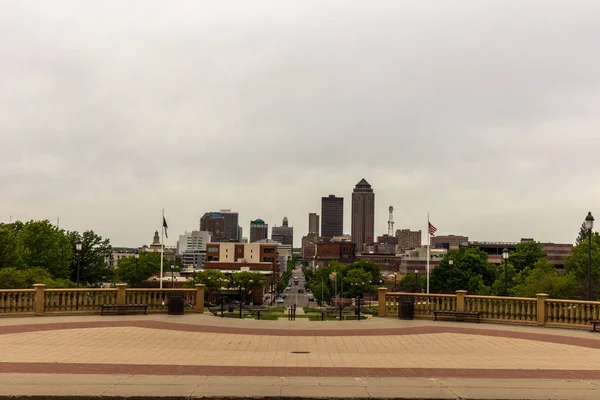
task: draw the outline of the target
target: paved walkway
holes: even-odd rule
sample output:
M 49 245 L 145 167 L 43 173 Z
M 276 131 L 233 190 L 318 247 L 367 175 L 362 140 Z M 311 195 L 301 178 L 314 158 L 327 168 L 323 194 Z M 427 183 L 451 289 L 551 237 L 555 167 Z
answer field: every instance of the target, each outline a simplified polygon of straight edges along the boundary
M 223 319 L 205 315 L 172 316 L 157 314 L 146 316 L 73 316 L 0 319 L 0 396 L 36 394 L 108 396 L 144 395 L 197 396 L 264 396 L 396 398 L 445 398 L 600 399 L 600 334 L 577 330 L 494 324 L 480 324 L 375 318 L 363 321 L 336 321 L 318 322 L 299 319 L 294 322 Z

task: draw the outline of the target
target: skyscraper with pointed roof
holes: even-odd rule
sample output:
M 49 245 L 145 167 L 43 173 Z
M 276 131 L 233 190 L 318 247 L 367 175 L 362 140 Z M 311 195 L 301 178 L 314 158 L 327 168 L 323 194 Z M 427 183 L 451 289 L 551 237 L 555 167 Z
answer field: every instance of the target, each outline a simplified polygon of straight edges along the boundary
M 374 240 L 374 208 L 375 198 L 373 190 L 370 184 L 363 178 L 355 187 L 352 194 L 352 203 L 351 232 L 352 240 L 356 245 L 356 252 L 361 253 L 365 243 L 372 243 Z

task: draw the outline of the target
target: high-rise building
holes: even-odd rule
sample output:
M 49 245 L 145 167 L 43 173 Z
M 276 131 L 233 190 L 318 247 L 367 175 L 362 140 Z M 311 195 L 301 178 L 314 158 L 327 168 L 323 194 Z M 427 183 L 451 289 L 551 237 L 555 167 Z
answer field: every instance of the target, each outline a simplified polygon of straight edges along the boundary
M 257 219 L 250 222 L 250 242 L 253 243 L 263 239 L 268 239 L 268 225 L 261 219 Z
M 321 236 L 330 238 L 334 236 L 339 236 L 343 235 L 343 207 L 344 199 L 341 197 L 337 197 L 334 195 L 330 195 L 322 198 L 321 221 Z
M 211 236 L 209 232 L 205 231 L 191 231 L 179 236 L 179 239 L 177 248 L 177 252 L 182 258 L 183 267 L 191 266 L 203 268 L 206 257 L 206 246 L 211 240 Z
M 233 212 L 229 209 L 221 209 L 220 213 L 224 218 L 224 230 L 223 235 L 226 240 L 231 242 L 235 242 L 239 241 L 241 237 L 238 234 L 238 222 L 239 216 L 237 212 Z
M 208 212 L 204 214 L 200 220 L 200 231 L 208 231 L 211 233 L 213 242 L 235 242 L 239 241 L 241 237 L 238 233 L 238 213 L 232 212 L 228 209 L 224 209 L 219 212 Z
M 211 235 L 211 240 L 214 242 L 225 242 L 229 241 L 224 232 L 225 226 L 225 218 L 221 213 L 217 212 L 207 212 L 201 217 L 200 222 L 200 231 L 208 231 Z
M 408 229 L 397 229 L 395 235 L 397 239 L 397 244 L 399 252 L 413 249 L 421 246 L 422 234 L 421 230 L 415 231 Z
M 362 179 L 355 187 L 352 194 L 352 210 L 351 231 L 353 243 L 356 243 L 356 251 L 360 253 L 365 243 L 373 243 L 374 239 L 374 216 L 375 196 L 372 187 L 365 179 Z
M 309 220 L 308 233 L 319 233 L 319 215 L 316 213 L 309 213 Z
M 293 245 L 293 227 L 288 227 L 288 221 L 287 216 L 283 218 L 282 226 L 279 227 L 275 226 L 272 229 L 271 239 L 285 245 Z

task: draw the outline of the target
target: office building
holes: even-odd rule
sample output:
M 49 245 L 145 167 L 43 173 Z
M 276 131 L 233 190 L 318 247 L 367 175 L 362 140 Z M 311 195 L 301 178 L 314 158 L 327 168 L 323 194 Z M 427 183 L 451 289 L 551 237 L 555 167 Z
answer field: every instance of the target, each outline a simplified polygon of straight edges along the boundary
M 341 197 L 337 197 L 334 195 L 330 195 L 322 198 L 321 219 L 321 236 L 330 238 L 334 236 L 339 236 L 343 235 L 343 209 L 344 199 Z
M 399 253 L 404 251 L 413 249 L 421 246 L 422 236 L 421 230 L 415 231 L 408 229 L 398 229 L 395 234 L 397 241 L 397 248 Z
M 330 261 L 339 261 L 345 263 L 351 263 L 355 261 L 356 251 L 354 242 L 334 242 L 329 238 L 323 238 L 320 242 L 316 244 L 316 254 L 317 262 L 322 263 L 326 263 Z
M 319 233 L 320 222 L 319 219 L 319 214 L 315 213 L 309 213 L 309 220 L 308 233 Z
M 182 257 L 182 263 L 184 267 L 188 267 L 203 268 L 206 258 L 206 247 L 209 242 L 211 242 L 211 234 L 207 231 L 193 231 L 191 232 L 187 232 L 179 236 L 179 239 L 177 249 L 178 254 Z
M 351 229 L 352 240 L 356 245 L 356 252 L 361 253 L 364 243 L 373 243 L 374 239 L 374 216 L 375 196 L 371 185 L 363 178 L 355 187 L 352 194 L 352 206 Z
M 253 243 L 263 239 L 268 239 L 268 225 L 261 219 L 257 219 L 250 222 L 250 242 Z
M 293 246 L 293 227 L 289 227 L 289 225 L 287 217 L 283 217 L 282 226 L 274 226 L 272 229 L 271 239 L 282 244 Z
M 214 242 L 225 242 L 229 241 L 227 236 L 225 234 L 225 217 L 219 212 L 207 212 L 201 217 L 200 222 L 200 231 L 205 231 L 209 232 L 211 236 L 211 240 Z
M 445 250 L 454 249 L 458 249 L 459 247 L 468 243 L 469 239 L 468 237 L 459 235 L 447 235 L 445 236 L 436 236 L 430 238 L 430 244 L 431 248 L 440 249 L 447 249 Z
M 238 236 L 238 229 L 239 225 L 238 222 L 239 216 L 237 212 L 233 212 L 229 209 L 221 209 L 220 212 L 224 219 L 223 241 L 238 242 L 241 238 L 241 236 Z
M 320 239 L 318 233 L 309 233 L 308 235 L 303 237 L 301 243 L 302 255 L 301 255 L 304 260 L 312 260 L 316 255 L 316 244 Z

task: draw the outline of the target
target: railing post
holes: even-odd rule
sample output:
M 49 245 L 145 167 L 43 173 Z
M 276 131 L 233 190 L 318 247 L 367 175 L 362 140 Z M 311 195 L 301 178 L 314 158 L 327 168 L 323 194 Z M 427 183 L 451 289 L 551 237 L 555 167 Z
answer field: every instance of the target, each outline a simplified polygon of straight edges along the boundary
M 386 315 L 386 296 L 388 289 L 385 287 L 381 287 L 379 288 L 378 289 L 378 316 L 381 317 L 385 317 Z
M 456 291 L 457 299 L 457 312 L 464 312 L 465 310 L 465 298 L 467 291 L 465 290 L 458 290 Z
M 34 284 L 33 286 L 35 290 L 34 310 L 35 316 L 40 316 L 44 315 L 45 297 L 45 290 L 46 284 Z
M 547 294 L 542 294 L 544 293 L 540 294 L 536 294 L 537 302 L 537 308 L 536 312 L 537 318 L 537 325 L 545 325 L 546 319 L 545 301 L 550 296 Z
M 198 313 L 204 313 L 204 299 L 205 285 L 203 284 L 197 284 L 195 285 L 196 289 L 196 300 L 195 311 Z
M 118 290 L 117 295 L 116 304 L 119 305 L 125 305 L 126 303 L 126 294 L 127 284 L 121 283 L 116 285 Z

